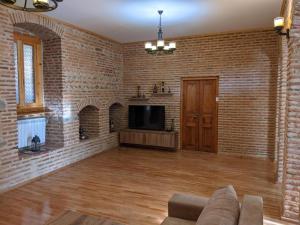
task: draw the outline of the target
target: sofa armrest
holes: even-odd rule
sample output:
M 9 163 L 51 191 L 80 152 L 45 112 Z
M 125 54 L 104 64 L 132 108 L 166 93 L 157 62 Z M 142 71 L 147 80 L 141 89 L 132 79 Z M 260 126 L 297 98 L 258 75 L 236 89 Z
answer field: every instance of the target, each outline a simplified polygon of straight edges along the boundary
M 261 197 L 257 196 L 245 195 L 243 199 L 241 209 L 239 221 L 239 225 L 263 225 L 263 200 Z
M 187 220 L 197 221 L 197 220 L 201 213 L 203 209 L 207 203 L 209 199 L 208 198 L 187 194 L 175 193 L 169 201 L 168 204 L 168 214 L 170 217 L 174 217 Z

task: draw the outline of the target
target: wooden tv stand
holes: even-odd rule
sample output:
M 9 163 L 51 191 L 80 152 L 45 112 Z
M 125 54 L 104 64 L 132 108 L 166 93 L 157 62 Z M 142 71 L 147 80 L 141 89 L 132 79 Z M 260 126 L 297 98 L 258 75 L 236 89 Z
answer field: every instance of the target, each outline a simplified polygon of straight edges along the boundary
M 120 132 L 120 144 L 123 145 L 129 145 L 139 147 L 148 147 L 164 149 L 175 150 L 177 149 L 178 141 L 178 132 L 157 131 L 141 130 L 130 129 L 126 129 L 121 131 Z

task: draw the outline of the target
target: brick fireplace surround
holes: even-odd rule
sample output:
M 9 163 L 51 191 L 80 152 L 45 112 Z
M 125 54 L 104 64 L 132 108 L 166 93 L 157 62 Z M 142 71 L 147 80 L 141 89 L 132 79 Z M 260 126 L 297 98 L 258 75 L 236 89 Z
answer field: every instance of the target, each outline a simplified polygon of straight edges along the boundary
M 7 9 L 0 6 L 0 135 L 0 190 L 4 191 L 28 181 L 98 153 L 118 146 L 118 134 L 109 132 L 110 107 L 116 103 L 126 109 L 131 96 L 135 95 L 137 85 L 141 85 L 141 89 L 150 99 L 149 104 L 166 104 L 167 127 L 174 118 L 176 130 L 180 130 L 180 77 L 201 76 L 219 76 L 220 84 L 220 92 L 218 124 L 219 136 L 218 140 L 219 154 L 230 154 L 247 157 L 262 157 L 277 161 L 278 167 L 277 178 L 283 185 L 283 218 L 294 221 L 299 220 L 300 154 L 299 110 L 300 50 L 294 51 L 300 47 L 300 0 L 296 0 L 293 9 L 294 21 L 290 39 L 280 38 L 270 29 L 181 38 L 177 39 L 178 49 L 175 54 L 164 58 L 145 54 L 142 42 L 121 44 L 58 21 L 37 15 Z M 13 50 L 13 33 L 19 26 L 43 37 L 50 31 L 55 34 L 56 39 L 43 39 L 43 43 L 48 55 L 60 61 L 59 74 L 44 66 L 45 105 L 51 110 L 50 118 L 54 118 L 49 130 L 59 130 L 59 139 L 55 139 L 58 135 L 49 135 L 49 139 L 60 142 L 62 147 L 44 154 L 20 158 L 17 147 L 17 120 L 15 90 L 15 74 Z M 88 106 L 94 107 L 93 114 L 99 116 L 96 126 L 92 127 L 94 137 L 81 143 L 78 136 L 80 112 Z M 175 95 L 167 98 L 150 97 L 153 85 L 163 80 Z M 47 44 L 55 43 L 59 43 L 60 56 L 57 48 L 47 48 Z M 121 124 L 126 124 L 126 113 L 122 113 Z M 55 90 L 46 87 L 57 87 Z M 83 110 L 84 114 L 90 110 Z M 55 79 L 49 79 L 56 75 Z

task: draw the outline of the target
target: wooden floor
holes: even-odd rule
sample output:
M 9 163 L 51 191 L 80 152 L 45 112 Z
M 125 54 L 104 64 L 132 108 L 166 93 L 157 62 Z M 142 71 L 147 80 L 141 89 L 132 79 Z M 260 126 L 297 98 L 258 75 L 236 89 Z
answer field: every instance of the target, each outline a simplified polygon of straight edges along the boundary
M 174 192 L 186 192 L 204 196 L 210 196 L 216 188 L 233 183 L 240 198 L 245 194 L 259 195 L 263 196 L 266 217 L 278 219 L 280 215 L 280 196 L 279 187 L 273 183 L 273 163 L 265 160 L 245 159 L 226 156 L 218 156 L 213 154 L 189 152 L 180 152 L 176 153 L 170 152 L 122 148 L 124 149 L 105 152 L 61 170 L 56 173 L 1 195 L 0 200 L 0 225 L 41 225 L 54 218 L 67 210 L 74 210 L 89 215 L 102 216 L 124 224 L 137 225 L 158 225 L 167 214 L 167 201 Z

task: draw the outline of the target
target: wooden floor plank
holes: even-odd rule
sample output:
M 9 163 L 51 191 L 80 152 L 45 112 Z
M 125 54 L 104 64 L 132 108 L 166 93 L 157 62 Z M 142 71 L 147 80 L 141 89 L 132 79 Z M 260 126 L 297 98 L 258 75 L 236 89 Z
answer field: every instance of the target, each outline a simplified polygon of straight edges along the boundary
M 78 211 L 84 214 L 107 218 L 117 222 L 133 225 L 158 225 L 167 214 L 167 202 L 174 192 L 186 192 L 209 197 L 215 189 L 230 184 L 234 185 L 240 199 L 244 194 L 261 195 L 264 199 L 264 207 L 266 218 L 280 219 L 280 192 L 279 185 L 274 184 L 274 165 L 271 161 L 258 159 L 248 159 L 204 153 L 192 152 L 169 152 L 124 148 L 105 152 L 78 163 L 71 167 L 63 169 L 58 172 L 1 195 L 0 206 L 0 225 L 12 224 L 17 225 L 42 225 L 68 210 Z

